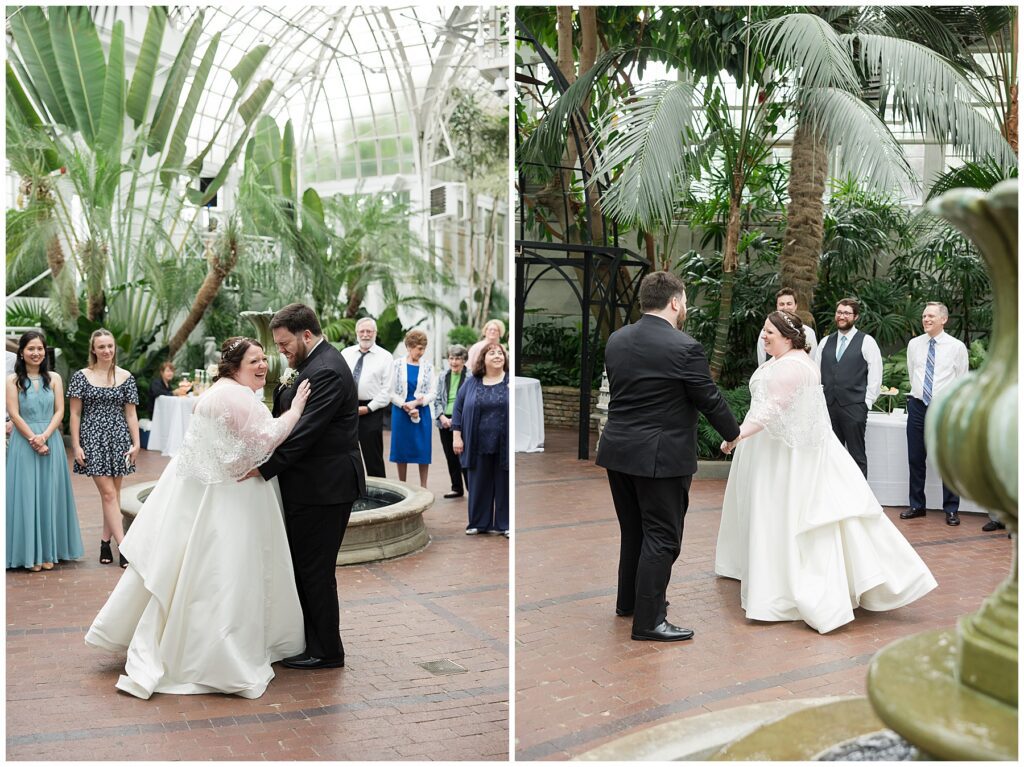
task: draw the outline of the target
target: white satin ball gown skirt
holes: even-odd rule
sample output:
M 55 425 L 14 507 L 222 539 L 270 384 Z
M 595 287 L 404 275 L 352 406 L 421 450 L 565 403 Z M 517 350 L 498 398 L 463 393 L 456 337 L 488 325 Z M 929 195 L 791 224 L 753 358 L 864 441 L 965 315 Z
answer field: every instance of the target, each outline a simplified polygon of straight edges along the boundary
M 881 612 L 910 604 L 938 585 L 920 557 L 882 510 L 860 470 L 833 433 L 814 448 L 793 448 L 763 430 L 737 446 L 726 490 L 716 552 L 715 573 L 741 581 L 741 603 L 747 618 L 765 621 L 802 620 L 823 634 L 853 620 L 855 607 Z
M 130 563 L 84 639 L 88 645 L 112 651 L 127 651 L 126 673 L 116 682 L 119 689 L 146 700 L 155 692 L 180 694 L 229 693 L 248 698 L 260 697 L 274 675 L 271 663 L 304 651 L 303 623 L 276 484 L 259 478 L 210 484 L 176 476 L 176 458 L 171 461 L 127 533 L 121 549 Z

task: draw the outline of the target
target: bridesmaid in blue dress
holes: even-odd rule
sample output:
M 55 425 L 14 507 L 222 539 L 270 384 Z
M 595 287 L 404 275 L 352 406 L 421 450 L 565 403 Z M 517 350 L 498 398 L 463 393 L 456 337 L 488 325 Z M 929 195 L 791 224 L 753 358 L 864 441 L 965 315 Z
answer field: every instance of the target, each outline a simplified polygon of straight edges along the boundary
M 429 340 L 424 332 L 412 329 L 405 337 L 407 356 L 398 357 L 393 362 L 391 386 L 392 390 L 392 404 L 390 461 L 396 463 L 400 482 L 406 480 L 408 463 L 419 464 L 420 485 L 426 489 L 429 466 L 432 458 L 431 412 L 430 408 L 436 395 L 437 379 L 431 361 L 422 358 Z
M 63 384 L 60 376 L 48 369 L 44 336 L 35 330 L 21 336 L 14 373 L 6 380 L 6 398 L 8 413 L 14 426 L 8 449 L 6 471 L 6 568 L 27 568 L 33 572 L 52 569 L 56 562 L 80 558 L 84 553 L 64 444 L 58 429 L 64 414 Z

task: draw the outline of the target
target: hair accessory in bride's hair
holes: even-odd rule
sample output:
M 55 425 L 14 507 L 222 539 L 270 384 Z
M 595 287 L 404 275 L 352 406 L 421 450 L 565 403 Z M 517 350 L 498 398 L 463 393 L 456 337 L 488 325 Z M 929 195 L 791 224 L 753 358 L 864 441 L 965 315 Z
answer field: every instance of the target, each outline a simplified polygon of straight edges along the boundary
M 796 332 L 796 328 L 794 324 L 790 318 L 787 312 L 781 311 L 779 312 L 788 326 Z
M 224 354 L 229 354 L 243 344 L 247 342 L 246 338 L 242 337 L 237 340 L 228 347 Z

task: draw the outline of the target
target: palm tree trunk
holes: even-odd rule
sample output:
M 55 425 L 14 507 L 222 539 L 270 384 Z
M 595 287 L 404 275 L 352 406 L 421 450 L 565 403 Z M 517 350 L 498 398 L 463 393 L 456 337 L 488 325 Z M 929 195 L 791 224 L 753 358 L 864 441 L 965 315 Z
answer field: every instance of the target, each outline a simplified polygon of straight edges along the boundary
M 740 229 L 740 209 L 742 201 L 742 178 L 738 169 L 733 173 L 733 187 L 730 196 L 729 216 L 727 223 L 725 246 L 723 253 L 723 272 L 720 291 L 719 311 L 710 366 L 711 378 L 717 382 L 723 369 L 728 346 L 728 337 L 731 321 L 731 310 L 736 270 L 738 266 L 737 251 Z
M 824 229 L 824 194 L 828 171 L 828 156 L 825 144 L 815 137 L 813 128 L 798 116 L 798 123 L 792 146 L 787 224 L 779 265 L 781 285 L 794 290 L 801 317 L 806 322 L 813 321 L 810 312 L 818 279 L 818 267 L 823 245 Z
M 223 283 L 238 262 L 239 252 L 239 240 L 234 236 L 226 235 L 219 244 L 212 247 L 208 257 L 209 269 L 186 318 L 169 342 L 169 358 L 173 358 L 184 344 L 216 297 Z
M 107 248 L 90 237 L 83 242 L 81 248 L 80 261 L 85 278 L 87 301 L 87 319 L 98 322 L 102 319 L 105 309 L 105 296 L 103 288 L 106 273 L 107 261 Z

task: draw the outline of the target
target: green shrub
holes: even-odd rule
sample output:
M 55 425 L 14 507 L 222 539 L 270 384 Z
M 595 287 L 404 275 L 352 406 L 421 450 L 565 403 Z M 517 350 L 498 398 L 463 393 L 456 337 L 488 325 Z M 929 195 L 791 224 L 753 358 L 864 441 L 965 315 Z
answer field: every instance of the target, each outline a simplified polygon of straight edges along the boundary
M 525 375 L 538 379 L 543 386 L 578 386 L 579 378 L 578 369 L 575 376 L 563 366 L 557 363 L 548 361 L 541 361 L 523 368 Z
M 698 418 L 697 441 L 697 450 L 698 458 L 704 460 L 719 460 L 727 458 L 719 449 L 723 438 L 711 425 L 702 413 Z M 738 423 L 742 422 L 750 407 L 750 393 L 748 387 L 742 386 L 731 390 L 721 389 L 722 394 Z
M 457 325 L 450 330 L 448 334 L 448 341 L 449 345 L 460 344 L 468 348 L 479 340 L 479 334 L 474 328 L 467 325 Z

